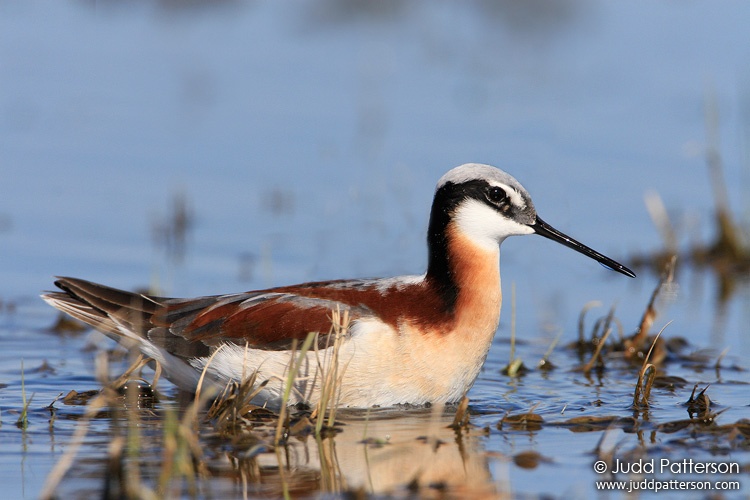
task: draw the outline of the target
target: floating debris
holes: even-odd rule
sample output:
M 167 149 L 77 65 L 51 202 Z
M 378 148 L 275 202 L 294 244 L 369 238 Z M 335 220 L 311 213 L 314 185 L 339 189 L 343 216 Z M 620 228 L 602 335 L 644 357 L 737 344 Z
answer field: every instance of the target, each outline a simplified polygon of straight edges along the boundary
M 503 430 L 504 426 L 507 425 L 513 430 L 534 431 L 540 430 L 544 421 L 543 416 L 533 413 L 533 407 L 528 413 L 512 415 L 506 414 L 497 425 L 498 430 Z
M 534 469 L 543 463 L 553 463 L 553 460 L 533 450 L 529 450 L 527 451 L 519 452 L 513 456 L 513 460 L 514 464 L 523 469 Z

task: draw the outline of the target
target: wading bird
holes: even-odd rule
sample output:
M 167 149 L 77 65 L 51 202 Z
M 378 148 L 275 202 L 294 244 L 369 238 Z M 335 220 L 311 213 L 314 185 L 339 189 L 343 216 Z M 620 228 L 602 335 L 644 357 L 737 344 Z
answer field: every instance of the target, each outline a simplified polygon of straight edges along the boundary
M 292 346 L 312 332 L 319 332 L 315 348 L 307 351 L 287 403 L 317 403 L 320 397 L 320 372 L 331 371 L 333 360 L 338 358 L 338 406 L 357 407 L 456 402 L 471 388 L 488 353 L 499 322 L 501 303 L 499 247 L 506 237 L 536 233 L 575 250 L 626 276 L 635 277 L 633 271 L 549 226 L 537 214 L 528 192 L 511 175 L 489 165 L 467 164 L 450 170 L 437 183 L 428 226 L 428 265 L 424 275 L 387 278 L 322 281 L 241 293 L 193 298 L 167 298 L 130 293 L 76 278 L 59 278 L 55 283 L 60 290 L 42 295 L 49 304 L 89 324 L 128 347 L 160 362 L 168 378 L 180 388 L 193 392 L 203 370 L 209 382 L 219 387 L 255 373 L 258 381 L 268 381 L 253 401 L 274 406 L 282 404 L 283 385 L 293 356 Z M 351 322 L 344 337 L 340 339 L 337 358 L 332 356 L 331 319 L 333 310 L 346 311 Z

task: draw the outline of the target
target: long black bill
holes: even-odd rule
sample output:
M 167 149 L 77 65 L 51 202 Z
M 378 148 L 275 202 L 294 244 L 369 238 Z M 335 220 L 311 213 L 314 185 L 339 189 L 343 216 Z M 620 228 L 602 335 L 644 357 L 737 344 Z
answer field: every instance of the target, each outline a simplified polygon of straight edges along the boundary
M 535 223 L 531 225 L 532 229 L 538 234 L 545 237 L 562 244 L 587 256 L 597 261 L 604 266 L 610 269 L 621 273 L 632 278 L 636 277 L 635 273 L 621 264 L 605 256 L 581 243 L 557 230 L 542 220 L 537 216 Z

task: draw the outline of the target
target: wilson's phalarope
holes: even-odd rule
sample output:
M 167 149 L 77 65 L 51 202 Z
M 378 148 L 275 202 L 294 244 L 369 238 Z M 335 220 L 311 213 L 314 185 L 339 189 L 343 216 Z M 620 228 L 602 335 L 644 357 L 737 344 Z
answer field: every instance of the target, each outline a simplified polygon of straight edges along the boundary
M 183 389 L 194 390 L 201 373 L 207 365 L 208 379 L 219 386 L 257 371 L 257 381 L 269 380 L 255 400 L 277 406 L 281 401 L 283 380 L 290 361 L 293 339 L 302 340 L 311 332 L 320 332 L 319 351 L 329 350 L 332 310 L 348 311 L 352 323 L 339 347 L 340 405 L 357 407 L 450 402 L 458 401 L 473 384 L 486 357 L 499 322 L 501 303 L 499 245 L 506 237 L 536 233 L 563 244 L 626 276 L 635 277 L 633 271 L 554 229 L 538 217 L 529 194 L 511 175 L 491 166 L 468 163 L 446 173 L 437 184 L 428 227 L 428 262 L 426 274 L 382 279 L 324 281 L 234 294 L 184 299 L 140 295 L 73 278 L 60 278 L 55 283 L 62 291 L 42 295 L 49 304 L 89 324 L 130 348 L 135 347 L 161 364 L 170 380 Z M 314 376 L 320 362 L 329 364 L 331 357 L 310 350 L 301 368 L 289 403 L 318 402 L 320 390 Z

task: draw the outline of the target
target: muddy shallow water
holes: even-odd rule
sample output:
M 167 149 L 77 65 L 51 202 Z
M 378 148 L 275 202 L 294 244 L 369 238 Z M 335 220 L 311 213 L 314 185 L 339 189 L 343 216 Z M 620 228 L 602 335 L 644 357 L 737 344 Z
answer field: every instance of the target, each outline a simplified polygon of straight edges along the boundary
M 127 289 L 151 287 L 175 297 L 225 293 L 312 280 L 421 273 L 425 264 L 425 227 L 435 182 L 448 168 L 478 160 L 507 169 L 528 189 L 541 216 L 552 225 L 623 263 L 664 247 L 643 200 L 647 193 L 659 193 L 681 249 L 713 239 L 715 198 L 705 157 L 718 153 L 728 191 L 720 197 L 742 227 L 750 188 L 746 164 L 747 96 L 746 3 L 557 2 L 554 8 L 535 2 L 441 4 L 422 2 L 345 3 L 324 0 L 291 8 L 271 2 L 69 2 L 0 5 L 0 356 L 0 481 L 8 498 L 37 498 L 85 419 L 86 407 L 56 397 L 101 388 L 95 374 L 97 353 L 114 347 L 91 332 L 52 332 L 58 316 L 37 297 L 59 275 L 73 275 Z M 514 494 L 523 497 L 613 497 L 596 491 L 594 463 L 660 465 L 660 461 L 738 464 L 741 474 L 691 475 L 682 470 L 617 476 L 626 479 L 740 481 L 741 491 L 712 492 L 731 499 L 748 495 L 750 392 L 750 294 L 745 273 L 723 288 L 713 269 L 698 269 L 678 260 L 677 285 L 659 299 L 653 327 L 670 346 L 646 408 L 632 407 L 639 366 L 623 362 L 621 354 L 605 352 L 604 370 L 577 371 L 588 359 L 575 350 L 579 313 L 591 299 L 603 304 L 587 313 L 586 332 L 613 306 L 624 336 L 635 332 L 659 276 L 642 268 L 631 281 L 543 238 L 527 237 L 505 241 L 501 254 L 504 301 L 500 328 L 482 374 L 469 394 L 469 426 L 449 430 L 456 409 L 383 409 L 337 415 L 339 433 L 318 443 L 313 436 L 291 436 L 278 454 L 272 447 L 271 423 L 250 423 L 242 440 L 216 437 L 215 421 L 199 424 L 199 480 L 169 483 L 173 495 L 270 497 L 340 491 L 465 496 Z M 119 476 L 108 458 L 120 436 L 128 436 L 121 405 L 113 404 L 88 422 L 88 432 L 58 487 L 60 498 L 98 495 Z M 146 489 L 158 490 L 172 417 L 184 408 L 175 389 L 164 379 L 157 386 L 162 399 L 138 413 L 139 454 L 131 459 Z M 515 354 L 530 370 L 513 378 L 501 372 L 510 358 L 512 322 L 516 332 Z M 122 352 L 109 365 L 112 378 L 128 367 Z M 547 372 L 536 365 L 560 335 L 548 358 L 556 368 Z M 696 384 L 711 401 L 687 405 Z M 661 497 L 705 496 L 695 490 L 657 493 Z M 28 400 L 27 424 L 17 423 Z M 621 335 L 615 327 L 607 346 Z
M 535 366 L 548 349 L 548 339 L 540 335 L 517 343 L 515 352 L 531 370 L 512 378 L 501 373 L 511 348 L 502 331 L 471 394 L 469 424 L 457 430 L 449 427 L 458 408 L 408 408 L 341 411 L 337 416 L 337 433 L 321 440 L 296 429 L 283 446 L 274 449 L 275 415 L 248 415 L 242 433 L 219 436 L 216 422 L 202 421 L 198 427 L 201 471 L 193 484 L 175 477 L 165 490 L 174 495 L 245 496 L 313 495 L 323 492 L 363 491 L 368 493 L 437 496 L 445 493 L 461 496 L 512 494 L 518 496 L 597 496 L 596 480 L 611 479 L 640 481 L 644 479 L 746 483 L 750 461 L 750 421 L 747 416 L 750 393 L 746 366 L 730 352 L 716 369 L 717 352 L 690 346 L 669 354 L 659 373 L 671 377 L 655 384 L 648 408 L 633 408 L 633 393 L 639 367 L 625 363 L 617 353 L 609 354 L 603 370 L 594 369 L 588 376 L 575 370 L 583 364 L 571 346 L 556 346 L 549 358 L 555 369 L 545 371 Z M 62 335 L 47 330 L 56 315 L 35 303 L 3 315 L 2 342 L 20 357 L 4 361 L 0 367 L 4 382 L 1 436 L 3 472 L 17 497 L 37 497 L 48 472 L 70 446 L 76 426 L 83 425 L 85 406 L 55 401 L 60 393 L 96 389 L 94 354 L 99 336 L 82 333 Z M 84 442 L 56 491 L 63 498 L 95 495 L 118 485 L 108 459 L 115 436 L 139 436 L 137 468 L 145 491 L 156 491 L 163 468 L 168 414 L 183 415 L 177 392 L 167 381 L 159 382 L 161 400 L 138 411 L 139 421 L 129 432 L 124 402 L 108 407 L 90 420 Z M 641 474 L 597 474 L 592 467 L 599 460 L 614 464 L 655 464 L 657 471 Z M 740 474 L 688 474 L 680 463 L 689 458 L 696 462 L 737 466 Z M 22 358 L 25 397 L 33 396 L 25 429 L 15 425 L 22 407 L 20 364 Z M 711 398 L 708 408 L 691 407 L 687 403 L 696 384 Z M 128 366 L 126 358 L 109 367 L 114 375 Z M 294 409 L 296 418 L 307 413 Z M 738 491 L 721 493 L 732 498 Z

